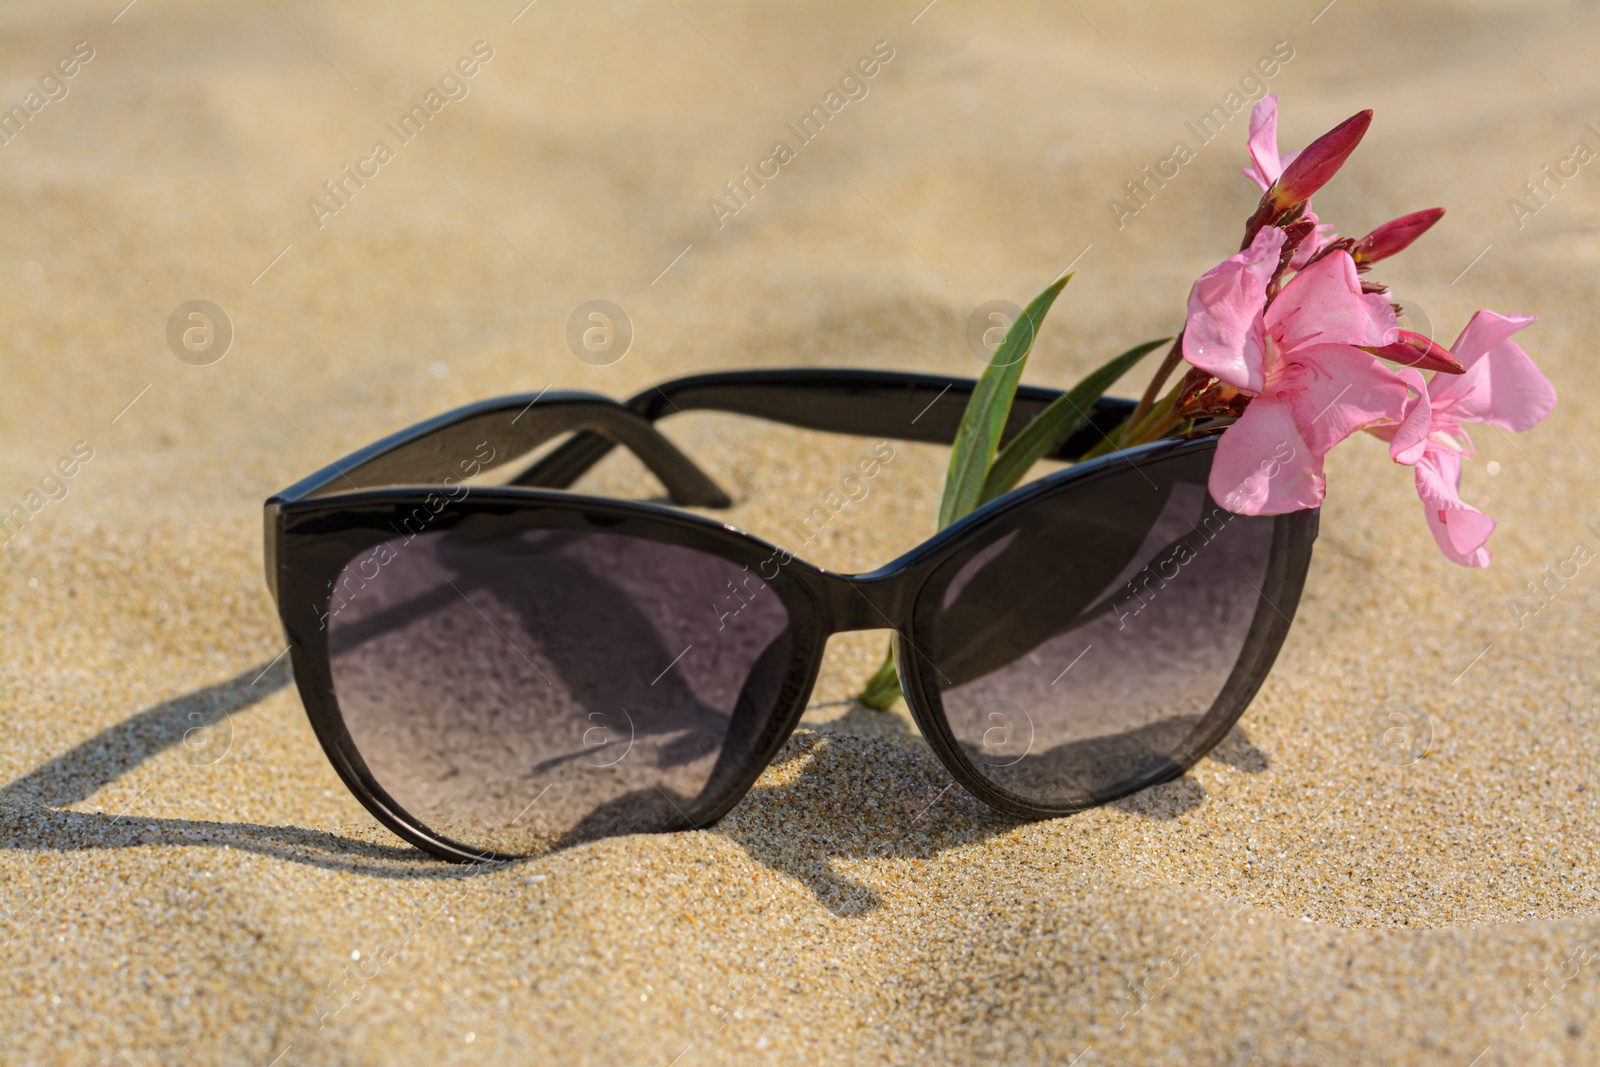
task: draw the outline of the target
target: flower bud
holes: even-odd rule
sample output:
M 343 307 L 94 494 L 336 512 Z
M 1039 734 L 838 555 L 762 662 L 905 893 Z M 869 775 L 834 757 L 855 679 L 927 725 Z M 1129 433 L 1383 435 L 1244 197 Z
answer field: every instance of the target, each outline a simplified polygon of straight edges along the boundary
M 1277 213 L 1297 204 L 1303 203 L 1326 184 L 1343 164 L 1359 143 L 1370 124 L 1373 112 L 1369 108 L 1349 118 L 1311 143 L 1288 164 L 1266 195 Z
M 1380 226 L 1354 244 L 1351 254 L 1358 266 L 1370 264 L 1394 255 L 1405 249 L 1440 219 L 1445 212 L 1443 208 L 1433 208 L 1403 216 Z
M 1466 368 L 1446 349 L 1422 334 L 1402 329 L 1396 341 L 1388 345 L 1375 347 L 1361 346 L 1363 350 L 1375 356 L 1401 365 L 1419 370 L 1431 370 L 1449 374 L 1462 374 Z

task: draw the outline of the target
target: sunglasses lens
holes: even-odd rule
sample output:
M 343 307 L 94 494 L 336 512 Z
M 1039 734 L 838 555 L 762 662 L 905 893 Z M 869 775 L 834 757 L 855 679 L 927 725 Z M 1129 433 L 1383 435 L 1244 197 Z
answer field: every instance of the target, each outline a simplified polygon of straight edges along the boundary
M 1206 488 L 1212 448 L 1111 469 L 1088 483 L 1067 487 L 996 521 L 935 574 L 919 596 L 914 631 L 924 692 L 939 704 L 955 740 L 980 778 L 1032 809 L 1072 810 L 1110 799 L 1171 776 L 1192 763 L 1230 727 L 1266 667 L 1235 666 L 1274 654 L 1285 624 L 1260 598 L 1278 589 L 1270 580 L 1276 518 L 1232 515 L 1211 501 Z
M 331 675 L 342 721 L 371 776 L 406 813 L 436 834 L 474 849 L 519 855 L 601 836 L 682 828 L 700 820 L 748 770 L 748 756 L 768 729 L 791 666 L 791 619 L 781 597 L 751 569 L 696 549 L 605 531 L 513 528 L 504 517 L 475 516 L 452 528 L 389 541 L 350 560 L 337 582 L 328 620 Z

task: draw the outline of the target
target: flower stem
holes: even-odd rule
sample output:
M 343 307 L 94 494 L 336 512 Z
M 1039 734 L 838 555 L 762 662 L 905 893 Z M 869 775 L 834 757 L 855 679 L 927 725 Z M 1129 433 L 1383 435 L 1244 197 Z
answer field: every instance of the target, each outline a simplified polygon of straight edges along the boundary
M 1184 380 L 1180 380 L 1166 395 L 1152 405 L 1142 419 L 1135 423 L 1132 418 L 1118 431 L 1114 432 L 1089 451 L 1085 453 L 1080 462 L 1092 459 L 1156 439 L 1183 420 L 1174 418 L 1174 412 L 1180 395 L 1184 389 Z
M 1181 413 L 1169 406 L 1165 412 L 1150 425 L 1143 430 L 1139 438 L 1128 443 L 1125 447 L 1159 440 L 1189 420 L 1189 416 Z
M 902 696 L 892 645 L 883 662 L 868 681 L 857 698 L 863 703 L 877 710 L 886 711 Z
M 1125 426 L 1136 426 L 1149 412 L 1159 394 L 1160 389 L 1182 358 L 1183 331 L 1180 330 L 1174 341 L 1172 346 L 1153 376 Z

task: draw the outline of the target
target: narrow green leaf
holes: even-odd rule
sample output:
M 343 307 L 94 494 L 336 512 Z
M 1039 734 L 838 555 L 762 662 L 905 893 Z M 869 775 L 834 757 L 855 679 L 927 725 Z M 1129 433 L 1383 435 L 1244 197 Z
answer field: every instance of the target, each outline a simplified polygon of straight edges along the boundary
M 984 503 L 1007 492 L 1018 484 L 1035 463 L 1045 455 L 1086 417 L 1105 391 L 1145 356 L 1172 339 L 1162 338 L 1136 346 L 1107 362 L 1050 404 L 1010 441 L 995 459 L 988 472 L 979 503 Z
M 1016 390 L 1037 332 L 1047 311 L 1072 276 L 1066 273 L 1033 299 L 1020 317 L 1012 323 L 971 396 L 956 435 L 938 516 L 940 530 L 972 511 L 981 501 L 984 484 L 999 440 L 1010 413 Z

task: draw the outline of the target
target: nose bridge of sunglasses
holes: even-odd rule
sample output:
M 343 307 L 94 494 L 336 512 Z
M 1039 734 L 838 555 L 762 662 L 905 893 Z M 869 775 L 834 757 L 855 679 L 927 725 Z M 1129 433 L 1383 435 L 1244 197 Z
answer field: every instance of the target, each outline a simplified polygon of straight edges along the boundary
M 850 575 L 821 572 L 827 599 L 826 608 L 834 632 L 842 632 L 897 628 L 907 619 L 914 592 L 915 576 L 904 572 L 887 574 L 880 572 L 862 575 Z

